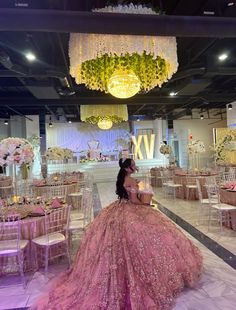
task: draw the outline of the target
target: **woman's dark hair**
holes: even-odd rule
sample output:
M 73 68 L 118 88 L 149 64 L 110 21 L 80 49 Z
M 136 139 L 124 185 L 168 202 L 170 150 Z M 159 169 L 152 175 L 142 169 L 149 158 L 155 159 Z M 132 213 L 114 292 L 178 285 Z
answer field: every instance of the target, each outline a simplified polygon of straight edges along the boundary
M 124 189 L 124 184 L 125 178 L 127 174 L 127 172 L 125 169 L 130 167 L 132 162 L 132 159 L 128 158 L 123 161 L 123 159 L 120 159 L 119 162 L 120 169 L 117 177 L 116 188 L 116 193 L 121 200 L 123 198 L 128 199 L 128 194 L 125 188 Z

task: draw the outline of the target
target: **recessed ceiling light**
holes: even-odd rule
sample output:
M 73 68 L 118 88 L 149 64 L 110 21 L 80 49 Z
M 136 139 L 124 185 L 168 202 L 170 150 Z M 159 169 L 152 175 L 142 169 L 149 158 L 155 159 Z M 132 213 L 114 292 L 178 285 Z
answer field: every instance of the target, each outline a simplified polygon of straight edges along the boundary
M 176 96 L 177 94 L 177 92 L 170 92 L 170 94 L 168 95 L 172 96 Z
M 203 14 L 206 15 L 215 15 L 215 12 L 213 11 L 204 11 Z
M 32 62 L 36 60 L 36 56 L 31 52 L 27 52 L 25 55 L 25 57 L 26 57 L 28 61 Z
M 232 110 L 232 104 L 228 104 L 228 110 Z
M 224 54 L 219 55 L 218 59 L 221 61 L 223 61 L 228 58 L 228 55 L 226 53 L 222 53 Z
M 9 123 L 8 120 L 5 120 L 4 123 L 6 125 L 10 124 Z

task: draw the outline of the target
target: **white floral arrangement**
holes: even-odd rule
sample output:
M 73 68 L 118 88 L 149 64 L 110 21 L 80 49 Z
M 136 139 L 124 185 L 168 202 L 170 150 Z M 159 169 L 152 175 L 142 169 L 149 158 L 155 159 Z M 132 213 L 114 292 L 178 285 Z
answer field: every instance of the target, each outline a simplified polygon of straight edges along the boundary
M 72 159 L 73 157 L 73 151 L 71 149 L 65 148 L 64 149 L 64 159 Z
M 187 146 L 187 150 L 189 155 L 197 154 L 202 153 L 203 153 L 207 150 L 205 150 L 205 146 L 203 142 L 199 140 L 192 140 Z
M 129 4 L 125 5 L 111 6 L 107 6 L 103 8 L 96 8 L 91 11 L 96 12 L 114 13 L 131 14 L 156 14 L 158 13 L 151 8 L 149 8 L 143 5 L 135 5 L 132 3 Z
M 83 158 L 82 159 L 81 158 L 79 162 L 82 163 L 92 162 L 96 162 L 99 160 L 94 158 L 95 159 Z
M 2 166 L 6 166 L 10 165 L 15 164 L 20 166 L 24 164 L 30 165 L 32 162 L 34 158 L 34 154 L 32 145 L 30 144 L 28 140 L 21 138 L 5 138 L 7 139 L 3 139 L 0 143 L 0 165 Z
M 218 140 L 216 144 L 212 147 L 211 148 L 215 153 L 215 159 L 218 165 L 219 164 L 225 164 L 227 161 L 227 152 L 232 152 L 236 150 L 236 131 L 234 130 L 229 130 L 222 138 Z
M 28 140 L 34 148 L 36 148 L 40 146 L 40 137 L 38 135 L 34 134 L 28 138 Z
M 49 148 L 48 148 L 45 155 L 46 155 L 47 160 L 58 160 L 71 159 L 73 156 L 73 151 L 67 148 L 55 147 L 51 147 Z
M 159 150 L 161 154 L 167 155 L 171 153 L 172 151 L 172 150 L 171 146 L 164 144 L 160 146 L 160 150 Z

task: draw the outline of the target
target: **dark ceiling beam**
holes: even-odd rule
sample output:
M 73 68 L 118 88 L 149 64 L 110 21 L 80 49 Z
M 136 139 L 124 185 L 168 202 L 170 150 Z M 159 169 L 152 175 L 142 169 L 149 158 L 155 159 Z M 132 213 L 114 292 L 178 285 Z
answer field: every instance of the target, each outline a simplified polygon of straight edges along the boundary
M 42 99 L 38 100 L 33 98 L 26 98 L 19 100 L 19 98 L 5 97 L 0 97 L 1 105 L 20 106 L 18 107 L 33 106 L 31 105 L 37 106 L 48 105 L 48 107 L 56 106 L 68 106 L 83 105 L 98 104 L 96 105 L 105 104 L 114 104 L 141 105 L 169 105 L 176 106 L 183 105 L 191 99 L 196 100 L 201 98 L 197 96 L 177 96 L 173 97 L 167 96 L 158 96 L 141 95 L 125 100 L 118 100 L 117 98 L 109 96 L 90 97 L 86 96 L 74 97 L 69 99 L 63 98 L 63 100 L 55 99 Z M 210 104 L 227 103 L 232 101 L 236 99 L 236 93 L 228 93 L 227 95 L 224 93 L 220 94 L 208 93 L 210 94 L 204 95 L 204 99 Z
M 138 14 L 120 14 L 72 11 L 48 10 L 11 9 L 0 8 L 0 31 L 8 31 L 53 32 L 68 33 L 72 32 L 89 33 L 129 34 L 134 35 L 154 35 L 167 36 L 190 37 L 200 37 L 225 38 L 236 37 L 236 18 L 194 16 L 142 15 Z
M 30 106 L 32 105 L 37 106 L 48 105 L 48 107 L 53 106 L 55 107 L 62 106 L 88 105 L 113 104 L 141 105 L 145 104 L 154 105 L 164 104 L 169 105 L 176 105 L 183 104 L 184 100 L 188 99 L 183 97 L 174 98 L 169 96 L 165 97 L 136 96 L 136 99 L 132 98 L 125 100 L 118 100 L 117 98 L 109 96 L 91 97 L 83 96 L 85 97 L 79 96 L 81 97 L 74 97 L 69 99 L 63 98 L 63 100 L 55 99 L 47 99 L 43 100 L 43 99 L 39 100 L 32 98 L 25 98 L 21 100 L 18 98 L 0 97 L 1 105 L 5 104 L 13 106 L 21 106 L 19 107 Z
M 7 105 L 5 107 L 13 112 L 18 115 L 24 117 L 24 118 L 29 120 L 32 121 L 34 120 L 30 118 L 25 115 L 24 115 L 20 112 Z

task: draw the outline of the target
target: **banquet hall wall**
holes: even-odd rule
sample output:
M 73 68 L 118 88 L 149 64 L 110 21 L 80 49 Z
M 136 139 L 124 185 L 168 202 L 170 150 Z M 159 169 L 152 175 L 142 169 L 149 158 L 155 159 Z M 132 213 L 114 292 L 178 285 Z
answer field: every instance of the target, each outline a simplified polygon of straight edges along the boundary
M 210 146 L 213 146 L 213 128 L 222 128 L 227 127 L 226 120 L 219 121 L 215 122 L 214 120 L 209 119 L 205 119 L 201 120 L 195 119 L 184 120 L 178 119 L 180 120 L 174 120 L 173 124 L 174 126 L 174 136 L 179 142 L 179 147 L 181 151 L 180 154 L 180 166 L 187 167 L 188 154 L 187 153 L 187 146 L 189 139 L 189 135 L 192 134 L 192 140 L 199 140 L 203 142 L 205 146 L 206 152 L 201 154 L 200 155 L 200 167 L 207 167 L 213 165 L 213 153 L 211 149 L 210 151 Z
M 88 141 L 94 139 L 100 142 L 99 147 L 106 152 L 122 148 L 118 141 L 120 138 L 124 139 L 128 138 L 127 133 L 130 132 L 135 135 L 141 134 L 145 134 L 146 131 L 151 130 L 155 135 L 155 147 L 154 158 L 161 159 L 162 155 L 158 152 L 160 144 L 163 140 L 167 140 L 169 144 L 173 144 L 175 140 L 178 141 L 179 149 L 179 162 L 180 166 L 186 167 L 188 158 L 186 148 L 188 141 L 189 134 L 193 134 L 193 140 L 199 140 L 203 141 L 206 147 L 206 153 L 201 154 L 201 166 L 210 165 L 211 160 L 211 153 L 209 146 L 213 144 L 213 128 L 222 128 L 227 127 L 226 121 L 216 121 L 207 119 L 201 120 L 192 119 L 186 120 L 179 119 L 173 121 L 173 129 L 168 129 L 166 120 L 132 121 L 130 127 L 128 122 L 124 122 L 108 131 L 99 130 L 96 126 L 92 126 L 85 123 L 74 123 L 70 124 L 63 122 L 53 123 L 53 128 L 49 128 L 46 123 L 47 147 L 54 146 L 68 147 L 77 152 L 88 151 Z M 33 135 L 39 135 L 39 117 L 36 115 L 29 115 L 30 120 L 20 116 L 12 116 L 8 126 L 4 125 L 4 119 L 0 120 L 0 139 L 11 136 L 29 138 Z

